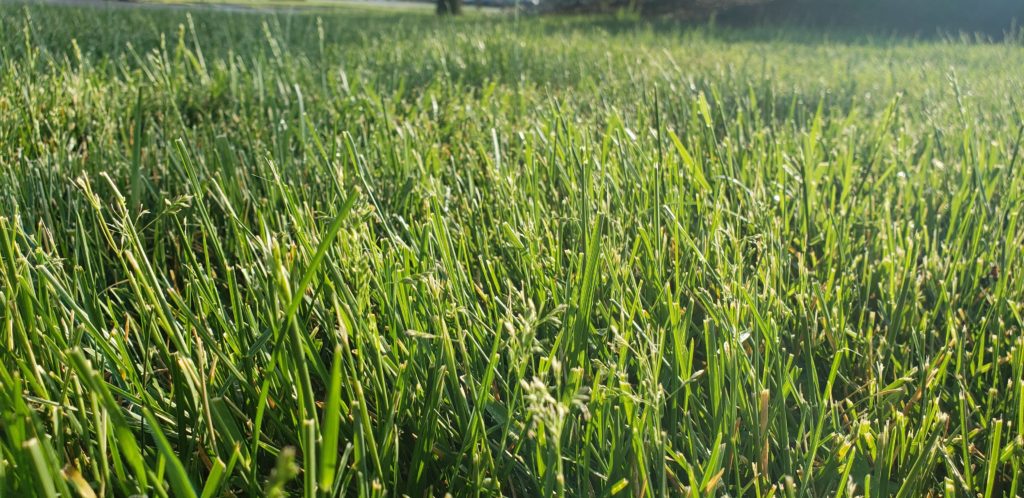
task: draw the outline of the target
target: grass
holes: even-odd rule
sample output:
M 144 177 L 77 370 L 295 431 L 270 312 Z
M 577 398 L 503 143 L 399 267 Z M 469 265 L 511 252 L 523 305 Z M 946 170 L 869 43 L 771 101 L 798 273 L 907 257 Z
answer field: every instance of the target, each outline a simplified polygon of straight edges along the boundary
M 397 9 L 408 13 L 420 10 L 427 12 L 434 13 L 435 5 L 429 1 L 417 0 L 404 1 L 398 0 L 390 0 L 384 3 L 361 0 L 191 0 L 187 2 L 176 0 L 131 0 L 138 5 L 162 4 L 179 7 L 225 9 L 265 11 L 271 9 L 279 11 L 283 14 L 289 9 L 306 9 L 320 11 L 328 11 L 346 8 L 364 12 L 370 12 L 378 10 L 393 12 Z M 467 12 L 474 12 L 478 9 L 467 9 Z
M 1017 43 L 976 43 L 970 39 L 914 40 L 759 29 L 746 32 L 611 19 L 436 19 L 428 15 L 349 10 L 290 14 L 4 5 L 0 14 L 0 496 L 237 496 L 254 495 L 441 496 L 1022 496 L 1024 385 L 1021 140 L 1024 53 Z

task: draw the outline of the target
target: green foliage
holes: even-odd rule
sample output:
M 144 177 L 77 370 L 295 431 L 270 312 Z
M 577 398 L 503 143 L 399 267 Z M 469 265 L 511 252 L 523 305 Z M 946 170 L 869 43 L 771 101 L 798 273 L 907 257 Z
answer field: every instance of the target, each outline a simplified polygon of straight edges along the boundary
M 727 14 L 728 20 L 735 22 L 748 22 L 785 21 L 790 22 L 879 31 L 892 31 L 930 35 L 962 31 L 969 33 L 982 32 L 990 36 L 1001 37 L 1007 34 L 1015 37 L 1024 19 L 1024 2 L 1017 0 L 765 0 L 752 8 L 738 9 Z
M 808 32 L 680 28 L 631 20 L 460 18 L 359 12 L 269 14 L 24 6 L 0 4 L 0 495 L 5 496 L 385 496 L 831 496 L 1022 495 L 1024 374 L 1021 140 L 1024 53 L 1016 45 L 831 38 Z
M 436 13 L 439 15 L 459 15 L 462 11 L 462 0 L 436 0 Z

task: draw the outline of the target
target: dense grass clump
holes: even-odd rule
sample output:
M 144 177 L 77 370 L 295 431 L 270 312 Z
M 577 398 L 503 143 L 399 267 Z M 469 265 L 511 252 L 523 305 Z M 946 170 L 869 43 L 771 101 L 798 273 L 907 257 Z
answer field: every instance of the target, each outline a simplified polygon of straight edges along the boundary
M 686 29 L 631 21 L 459 19 L 353 11 L 283 14 L 21 6 L 7 3 L 0 13 L 0 496 L 220 496 L 224 495 L 475 496 L 1021 496 L 1024 467 L 1024 308 L 1021 148 L 1024 51 L 1016 45 L 831 38 L 811 33 Z

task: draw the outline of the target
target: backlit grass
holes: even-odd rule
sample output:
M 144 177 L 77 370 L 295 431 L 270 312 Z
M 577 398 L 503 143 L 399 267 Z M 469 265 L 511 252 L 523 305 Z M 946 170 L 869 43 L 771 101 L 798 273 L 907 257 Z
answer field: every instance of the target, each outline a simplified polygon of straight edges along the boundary
M 1024 465 L 1024 377 L 1022 246 L 1024 52 L 1018 44 L 955 39 L 919 41 L 762 30 L 744 32 L 623 20 L 482 17 L 452 21 L 421 14 L 347 10 L 288 14 L 52 7 L 0 4 L 0 496 L 245 496 L 249 495 L 454 496 L 1020 496 Z

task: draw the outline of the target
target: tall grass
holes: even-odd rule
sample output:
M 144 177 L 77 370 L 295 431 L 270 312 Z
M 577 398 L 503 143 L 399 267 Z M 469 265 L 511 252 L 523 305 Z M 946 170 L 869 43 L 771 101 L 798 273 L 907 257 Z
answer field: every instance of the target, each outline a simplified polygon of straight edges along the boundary
M 1024 53 L 1015 45 L 828 38 L 812 33 L 675 28 L 632 21 L 461 19 L 348 11 L 284 15 L 3 5 L 0 15 L 0 496 L 196 496 L 251 495 L 454 496 L 1020 496 L 1024 469 L 1024 382 L 1021 140 Z

